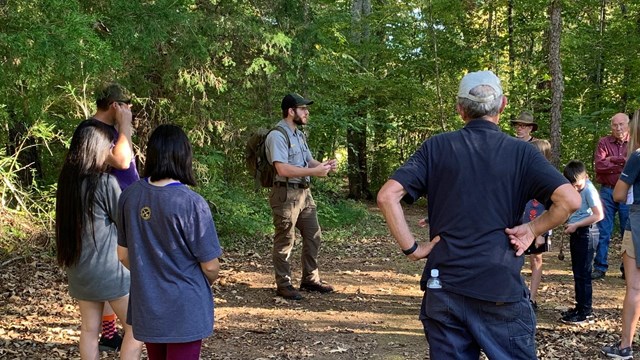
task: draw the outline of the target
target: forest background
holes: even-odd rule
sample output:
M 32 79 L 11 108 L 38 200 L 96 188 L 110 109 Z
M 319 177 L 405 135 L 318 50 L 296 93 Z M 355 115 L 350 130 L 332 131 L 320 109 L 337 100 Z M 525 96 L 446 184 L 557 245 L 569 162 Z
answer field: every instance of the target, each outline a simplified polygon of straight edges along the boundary
M 95 112 L 93 89 L 103 82 L 117 80 L 135 94 L 133 105 L 136 149 L 142 170 L 146 140 L 152 129 L 162 123 L 177 123 L 187 131 L 194 146 L 199 184 L 195 189 L 210 202 L 223 245 L 241 247 L 273 233 L 265 189 L 257 192 L 244 164 L 244 144 L 250 133 L 260 127 L 271 127 L 281 118 L 280 101 L 287 92 L 297 92 L 315 101 L 306 131 L 316 159 L 338 158 L 340 167 L 337 175 L 314 180 L 314 190 L 323 229 L 352 227 L 371 216 L 363 203 L 372 198 L 387 178 L 427 137 L 464 126 L 455 112 L 455 96 L 460 78 L 468 71 L 490 69 L 501 77 L 509 102 L 499 126 L 510 134 L 509 121 L 523 111 L 532 112 L 540 126 L 535 137 L 551 139 L 556 167 L 575 157 L 591 165 L 596 140 L 609 132 L 609 118 L 616 112 L 631 113 L 640 106 L 640 2 L 616 0 L 418 0 L 215 0 L 79 1 L 57 0 L 0 0 L 0 259 L 25 255 L 37 248 L 51 251 L 56 181 L 72 132 L 79 122 Z

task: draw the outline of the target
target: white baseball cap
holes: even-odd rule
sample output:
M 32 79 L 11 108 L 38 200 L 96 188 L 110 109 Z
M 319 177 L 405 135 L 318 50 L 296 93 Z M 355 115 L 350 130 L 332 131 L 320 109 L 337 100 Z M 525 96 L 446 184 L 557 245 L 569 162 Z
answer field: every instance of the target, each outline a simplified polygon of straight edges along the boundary
M 465 98 L 480 103 L 486 103 L 491 102 L 502 95 L 503 93 L 499 78 L 491 71 L 480 71 L 476 72 L 471 72 L 466 74 L 461 80 L 457 96 L 463 98 Z M 489 86 L 495 90 L 495 94 L 483 97 L 474 96 L 469 93 L 474 88 L 481 85 Z

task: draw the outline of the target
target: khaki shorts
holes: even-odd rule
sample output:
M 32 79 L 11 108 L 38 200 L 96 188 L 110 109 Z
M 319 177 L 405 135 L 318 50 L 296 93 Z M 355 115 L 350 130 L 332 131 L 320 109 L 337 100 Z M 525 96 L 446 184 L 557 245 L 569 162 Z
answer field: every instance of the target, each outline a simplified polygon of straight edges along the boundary
M 630 231 L 625 231 L 623 235 L 622 243 L 621 248 L 623 255 L 626 251 L 628 257 L 635 259 L 636 258 L 634 245 L 632 239 L 632 232 Z

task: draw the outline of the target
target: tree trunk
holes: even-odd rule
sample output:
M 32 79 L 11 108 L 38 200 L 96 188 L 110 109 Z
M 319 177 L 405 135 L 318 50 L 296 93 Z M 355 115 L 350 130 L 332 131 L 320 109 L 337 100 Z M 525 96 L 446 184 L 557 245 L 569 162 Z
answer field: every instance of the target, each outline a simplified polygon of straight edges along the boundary
M 493 4 L 489 4 L 487 24 L 486 25 L 486 31 L 485 35 L 487 44 L 491 45 L 492 43 L 492 34 L 493 28 L 494 14 L 494 10 L 493 6 L 490 6 Z
M 596 71 L 594 79 L 598 90 L 598 97 L 600 98 L 601 94 L 600 93 L 603 81 L 604 65 L 603 39 L 605 30 L 606 18 L 606 6 L 607 0 L 602 0 L 601 3 L 600 14 L 599 29 L 599 33 L 598 50 L 596 62 Z
M 347 130 L 346 136 L 348 152 L 348 166 L 349 198 L 357 199 L 368 198 L 372 198 L 369 188 L 367 170 L 367 125 L 368 111 L 361 109 L 356 114 L 357 118 Z M 372 9 L 370 0 L 354 0 L 351 8 L 352 22 L 352 27 L 351 38 L 354 45 L 360 45 L 369 41 L 370 33 L 369 25 L 362 20 L 370 15 Z M 368 56 L 364 55 L 360 59 L 361 66 L 368 69 L 369 61 Z M 361 100 L 358 98 L 353 101 L 354 105 L 359 107 Z
M 514 35 L 513 14 L 513 0 L 508 0 L 507 5 L 508 29 L 508 60 L 509 68 L 508 72 L 509 76 L 509 83 L 514 85 L 514 67 L 515 53 L 513 39 Z
M 368 187 L 366 147 L 367 143 L 366 138 L 366 132 L 359 129 L 351 128 L 347 130 L 348 152 L 348 160 L 349 198 L 358 199 L 367 198 L 371 198 Z
M 627 113 L 635 111 L 631 108 L 629 102 L 633 102 L 633 94 L 628 93 L 634 80 L 634 67 L 635 57 L 631 54 L 636 50 L 634 49 L 625 53 L 627 54 L 620 54 L 625 60 L 623 72 L 621 102 L 620 111 Z M 629 26 L 626 33 L 629 38 L 640 36 L 640 13 L 637 13 L 633 19 L 628 15 L 626 6 L 622 5 L 622 10 L 623 18 L 629 22 L 629 24 L 634 24 L 634 26 Z
M 563 75 L 560 57 L 560 44 L 562 27 L 561 6 L 561 0 L 551 0 L 549 11 L 550 19 L 549 46 L 549 65 L 551 77 L 551 87 L 552 94 L 551 109 L 550 140 L 552 147 L 552 162 L 557 168 L 560 164 L 561 132 L 561 119 L 562 103 L 564 88 Z
M 433 12 L 432 1 L 430 0 L 429 3 L 429 7 L 428 11 L 430 24 L 433 24 L 429 27 L 431 30 L 431 35 L 433 40 L 433 44 L 435 71 L 436 79 L 435 83 L 436 87 L 436 94 L 438 101 L 438 106 L 440 122 L 441 128 L 443 132 L 447 131 L 446 124 L 446 116 L 444 106 L 444 101 L 442 97 L 441 83 L 440 64 L 440 60 L 438 56 L 438 47 L 437 34 L 435 30 Z

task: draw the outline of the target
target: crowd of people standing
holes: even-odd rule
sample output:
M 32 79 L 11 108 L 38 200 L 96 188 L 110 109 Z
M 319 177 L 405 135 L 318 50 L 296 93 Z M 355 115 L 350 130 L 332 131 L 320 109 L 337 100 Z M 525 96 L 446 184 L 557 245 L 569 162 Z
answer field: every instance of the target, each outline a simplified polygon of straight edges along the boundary
M 640 114 L 636 112 L 629 132 L 629 117 L 621 112 L 611 117 L 611 134 L 600 139 L 594 156 L 596 180 L 600 185 L 600 192 L 590 180 L 583 162 L 575 159 L 566 164 L 561 175 L 543 156 L 546 145 L 531 135 L 539 127 L 530 112 L 522 112 L 512 123 L 516 140 L 501 132 L 497 125 L 507 101 L 498 78 L 491 71 L 469 72 L 460 82 L 456 108 L 465 125 L 463 129 L 429 138 L 392 176 L 378 193 L 378 203 L 390 230 L 402 251 L 410 260 L 427 259 L 421 282 L 424 293 L 420 314 L 432 359 L 478 359 L 482 351 L 491 359 L 535 359 L 536 297 L 542 271 L 542 254 L 548 247 L 549 231 L 564 223 L 563 232 L 569 235 L 575 294 L 575 305 L 560 314 L 559 320 L 568 324 L 594 323 L 592 281 L 604 277 L 608 267 L 607 258 L 615 213 L 620 215 L 620 230 L 624 232 L 622 250 L 626 291 L 622 315 L 622 332 L 620 342 L 604 346 L 599 350 L 609 358 L 633 359 L 632 341 L 640 311 L 640 260 L 640 252 L 640 216 L 634 213 L 640 191 L 632 187 L 640 178 L 640 144 L 631 140 L 640 135 Z M 400 201 L 412 202 L 422 196 L 428 198 L 429 241 L 417 242 L 407 225 Z M 531 291 L 527 289 L 520 274 L 524 261 L 521 255 L 531 253 Z M 438 287 L 430 289 L 427 285 L 434 268 L 440 279 Z M 631 204 L 631 216 L 627 215 L 627 203 Z
M 177 126 L 163 124 L 153 131 L 148 144 L 143 179 L 139 178 L 133 157 L 130 98 L 119 84 L 107 84 L 96 92 L 97 114 L 77 125 L 59 177 L 56 198 L 56 243 L 58 264 L 66 269 L 70 295 L 78 301 L 81 319 L 79 351 L 82 359 L 99 359 L 106 332 L 115 331 L 115 325 L 100 329 L 104 311 L 113 323 L 112 311 L 120 318 L 124 332 L 123 339 L 112 334 L 106 344 L 119 351 L 121 359 L 140 359 L 144 341 L 149 359 L 199 359 L 201 341 L 213 332 L 213 298 L 210 285 L 217 277 L 221 250 L 208 203 L 186 185 L 196 185 L 192 167 L 192 149 L 186 134 Z
M 411 260 L 427 259 L 420 285 L 424 293 L 420 315 L 432 359 L 478 359 L 482 351 L 491 359 L 536 359 L 535 334 L 538 290 L 542 277 L 542 254 L 550 248 L 551 230 L 563 224 L 563 232 L 569 235 L 576 305 L 559 315 L 561 321 L 570 324 L 594 323 L 591 282 L 607 275 L 610 238 L 617 212 L 622 236 L 622 264 L 627 287 L 622 314 L 622 332 L 619 343 L 605 345 L 600 351 L 613 358 L 632 359 L 632 342 L 640 310 L 640 112 L 635 113 L 630 128 L 628 115 L 620 113 L 611 117 L 611 134 L 600 139 L 594 157 L 597 189 L 589 178 L 583 161 L 569 161 L 562 174 L 550 164 L 550 142 L 532 136 L 539 126 L 530 112 L 523 112 L 511 122 L 516 137 L 505 134 L 498 125 L 507 103 L 499 77 L 489 71 L 468 72 L 460 82 L 455 109 L 466 124 L 463 129 L 430 137 L 387 181 L 378 193 L 378 205 L 400 249 Z M 217 279 L 222 251 L 207 201 L 188 187 L 197 184 L 192 170 L 192 149 L 185 132 L 176 125 L 161 125 L 152 132 L 146 151 L 146 163 L 140 180 L 133 155 L 130 96 L 119 84 L 108 84 L 96 93 L 97 114 L 77 126 L 59 178 L 56 209 L 57 262 L 67 271 L 70 295 L 78 301 L 81 318 L 80 354 L 83 359 L 99 359 L 99 350 L 105 343 L 119 350 L 121 359 L 139 359 L 145 345 L 149 359 L 199 359 L 202 340 L 213 333 L 214 307 L 210 285 Z M 323 177 L 336 170 L 336 160 L 316 161 L 300 128 L 308 123 L 310 100 L 292 92 L 281 100 L 282 119 L 265 139 L 266 156 L 276 173 L 269 197 L 275 231 L 272 255 L 276 295 L 295 302 L 304 299 L 299 290 L 328 294 L 336 290 L 321 279 L 317 261 L 322 238 L 316 207 L 309 185 L 312 177 Z M 411 203 L 424 195 L 428 200 L 430 240 L 417 242 L 405 219 L 400 201 Z M 299 287 L 293 287 L 289 260 L 298 228 L 302 237 L 302 277 Z M 520 275 L 525 255 L 529 255 L 532 276 L 529 289 Z M 428 283 L 433 269 L 439 276 L 441 287 L 429 288 Z M 122 323 L 124 339 L 114 332 L 115 313 Z
M 187 136 L 179 126 L 161 125 L 154 129 L 147 144 L 144 169 L 140 180 L 133 155 L 130 97 L 122 86 L 111 82 L 96 91 L 97 114 L 77 125 L 59 177 L 56 198 L 56 243 L 58 264 L 66 270 L 70 295 L 78 301 L 81 319 L 80 354 L 82 359 L 100 359 L 99 350 L 107 348 L 120 351 L 120 359 L 140 359 L 144 343 L 149 360 L 195 360 L 200 358 L 202 340 L 212 334 L 214 326 L 214 305 L 211 285 L 218 276 L 222 251 L 208 202 L 188 187 L 196 185 L 192 164 L 192 149 Z M 311 176 L 325 176 L 336 169 L 336 159 L 322 162 L 315 160 L 299 127 L 307 124 L 312 101 L 292 92 L 282 99 L 282 119 L 277 125 L 281 130 L 270 132 L 266 139 L 267 158 L 277 172 L 269 197 L 275 229 L 273 259 L 277 295 L 289 300 L 302 300 L 303 296 L 292 284 L 289 260 L 298 228 L 302 236 L 302 279 L 299 289 L 324 294 L 335 291 L 332 286 L 321 280 L 317 262 L 321 241 L 321 233 L 315 204 L 309 186 Z M 116 332 L 115 315 L 122 320 L 124 338 Z

